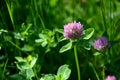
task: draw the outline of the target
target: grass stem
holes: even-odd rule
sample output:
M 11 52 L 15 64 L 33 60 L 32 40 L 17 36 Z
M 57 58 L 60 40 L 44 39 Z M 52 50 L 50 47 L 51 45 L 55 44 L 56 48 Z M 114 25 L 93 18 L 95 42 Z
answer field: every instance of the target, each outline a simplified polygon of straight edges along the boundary
M 2 79 L 3 80 L 4 80 L 5 75 L 4 77 L 4 75 L 6 68 L 8 61 L 8 59 L 7 59 L 4 66 L 3 72 L 2 76 L 3 74 Z
M 96 71 L 92 63 L 89 63 L 89 64 L 92 68 L 96 76 L 97 80 L 100 80 L 99 76 Z

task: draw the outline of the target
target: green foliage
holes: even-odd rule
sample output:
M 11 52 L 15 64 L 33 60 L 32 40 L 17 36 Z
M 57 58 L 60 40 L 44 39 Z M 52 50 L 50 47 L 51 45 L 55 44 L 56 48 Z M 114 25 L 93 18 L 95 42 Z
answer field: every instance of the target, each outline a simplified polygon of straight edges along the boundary
M 88 28 L 88 29 L 83 32 L 85 32 L 83 36 L 83 39 L 87 40 L 91 38 L 94 33 L 94 28 Z
M 41 80 L 56 80 L 55 77 L 55 75 L 53 74 L 45 74 L 47 75 L 43 75 L 45 76 L 40 79 Z
M 30 55 L 28 57 L 24 59 L 25 58 L 19 57 L 15 57 L 17 61 L 16 64 L 18 69 L 20 70 L 18 74 L 11 75 L 9 78 L 10 80 L 14 79 L 12 80 L 18 80 L 16 79 L 23 80 L 21 79 L 28 80 L 32 80 L 32 77 L 36 76 L 35 75 L 33 71 L 33 66 L 35 65 L 37 58 L 38 57 L 34 57 Z
M 24 47 L 20 49 L 22 49 L 24 51 L 33 51 L 35 49 L 33 47 L 28 45 L 24 45 Z
M 24 41 L 24 40 L 28 38 L 28 36 L 32 35 L 31 34 L 30 29 L 32 25 L 32 24 L 25 25 L 23 22 L 21 26 L 20 32 L 14 32 L 14 38 L 17 39 Z
M 70 66 L 67 65 L 63 65 L 58 69 L 57 73 L 57 77 L 56 80 L 66 80 L 70 77 L 71 71 L 68 67 Z
M 54 36 L 55 32 L 53 30 L 53 32 L 49 30 L 43 30 L 42 33 L 39 34 L 39 39 L 36 39 L 35 41 L 36 43 L 41 45 L 42 47 L 46 47 L 46 52 L 49 52 L 50 51 L 50 47 L 56 47 L 57 43 L 55 41 L 55 37 Z
M 65 64 L 65 65 L 60 66 L 57 72 L 57 75 L 51 74 L 47 74 L 43 76 L 40 80 L 66 80 L 70 77 L 71 71 L 69 68 L 69 66 Z
M 66 51 L 71 49 L 72 47 L 72 41 L 69 42 L 61 48 L 59 52 L 62 53 Z
M 9 31 L 2 29 L 0 29 L 0 35 L 3 33 L 7 33 Z
M 90 44 L 92 43 L 87 41 L 82 41 L 82 43 L 80 42 L 81 45 L 79 46 L 82 46 L 84 49 L 89 50 L 92 48 L 90 47 L 94 44 Z

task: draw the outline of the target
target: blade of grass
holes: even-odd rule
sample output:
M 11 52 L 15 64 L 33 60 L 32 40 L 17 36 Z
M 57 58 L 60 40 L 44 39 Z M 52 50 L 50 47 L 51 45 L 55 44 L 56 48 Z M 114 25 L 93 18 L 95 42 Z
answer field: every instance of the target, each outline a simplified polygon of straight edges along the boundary
M 10 3 L 6 1 L 8 0 L 5 0 L 6 4 L 9 14 L 10 18 L 12 22 L 13 28 L 15 30 L 14 22 L 12 14 L 11 8 L 9 4 Z
M 103 20 L 103 24 L 105 28 L 106 33 L 107 31 L 107 25 L 105 15 L 105 9 L 104 0 L 101 0 L 101 8 Z
M 3 71 L 3 75 L 2 73 L 3 77 L 2 75 L 2 80 L 4 80 L 4 75 L 6 68 L 8 61 L 8 59 L 7 59 L 4 66 Z
M 100 80 L 99 76 L 96 71 L 92 63 L 89 63 L 89 64 L 92 68 L 96 76 L 97 80 Z

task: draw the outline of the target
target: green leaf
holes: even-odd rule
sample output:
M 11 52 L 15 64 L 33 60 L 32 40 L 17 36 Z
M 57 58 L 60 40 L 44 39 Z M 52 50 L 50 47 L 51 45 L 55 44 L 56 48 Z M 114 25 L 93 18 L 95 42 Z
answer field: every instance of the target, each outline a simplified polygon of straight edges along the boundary
M 49 3 L 51 7 L 55 7 L 57 5 L 57 1 L 59 0 L 50 0 Z
M 94 33 L 94 28 L 87 28 L 89 29 L 85 30 L 85 34 L 83 35 L 83 39 L 87 40 L 91 38 Z
M 31 60 L 30 67 L 32 68 L 35 64 L 37 60 L 37 57 L 33 57 L 32 62 Z
M 45 41 L 41 43 L 41 46 L 44 47 L 49 43 L 46 41 Z
M 56 80 L 67 80 L 69 77 L 71 73 L 71 70 L 70 70 L 68 65 L 64 64 L 66 65 L 62 65 L 58 70 L 57 73 L 57 77 L 58 79 Z
M 24 77 L 19 74 L 15 74 L 10 76 L 9 75 L 8 80 L 26 80 Z
M 26 71 L 27 73 L 26 69 L 21 69 L 18 74 L 22 76 L 26 79 L 27 76 Z
M 55 29 L 55 31 L 60 33 L 63 34 L 63 29 Z
M 24 69 L 28 69 L 32 68 L 35 64 L 37 60 L 38 56 L 37 55 L 34 57 L 30 55 L 26 58 L 19 57 L 15 57 L 16 60 L 18 60 L 18 62 L 15 62 L 17 66 L 17 68 L 21 70 Z
M 62 80 L 62 75 L 58 75 L 60 76 L 56 76 L 56 80 Z
M 53 74 L 46 74 L 45 76 L 41 77 L 41 79 L 39 80 L 56 80 L 55 77 L 55 75 Z
M 62 53 L 72 48 L 72 41 L 71 41 L 65 45 L 61 48 L 59 52 Z
M 19 62 L 26 62 L 26 60 L 21 57 L 15 57 L 15 59 Z
M 41 33 L 40 32 L 39 36 L 42 40 L 43 39 L 47 36 L 45 35 Z
M 19 33 L 14 32 L 16 33 L 14 33 L 14 38 L 17 39 L 25 40 L 24 39 L 25 37 Z
M 3 32 L 6 33 L 9 31 L 3 29 L 0 29 L 0 36 Z
M 28 76 L 26 76 L 28 80 L 32 78 L 33 76 L 34 78 L 34 73 L 31 67 L 30 69 L 27 69 L 26 71 L 26 75 Z
M 62 37 L 61 37 L 58 42 L 62 42 L 63 41 L 67 39 L 63 37 Z
M 82 41 L 81 45 L 84 49 L 89 50 L 91 49 L 92 43 L 93 42 L 89 42 L 85 40 L 83 41 Z
M 16 62 L 17 68 L 20 70 L 25 69 L 29 69 L 30 67 L 29 63 L 27 62 Z
M 36 39 L 35 42 L 37 43 L 41 43 L 45 40 L 41 39 Z
M 27 58 L 28 63 L 29 62 L 33 60 L 33 59 L 32 55 L 28 55 Z
M 32 80 L 32 76 L 33 78 L 35 76 L 32 68 L 28 68 L 30 69 L 23 69 L 19 72 L 19 76 L 20 75 L 24 77 L 24 80 L 26 79 L 27 80 Z
M 91 48 L 91 46 L 87 45 L 83 47 L 87 50 L 90 50 Z
M 97 56 L 101 55 L 101 53 L 100 52 L 96 52 L 92 55 Z
M 21 49 L 24 51 L 33 51 L 34 49 L 32 46 L 28 45 L 23 45 L 25 46 Z

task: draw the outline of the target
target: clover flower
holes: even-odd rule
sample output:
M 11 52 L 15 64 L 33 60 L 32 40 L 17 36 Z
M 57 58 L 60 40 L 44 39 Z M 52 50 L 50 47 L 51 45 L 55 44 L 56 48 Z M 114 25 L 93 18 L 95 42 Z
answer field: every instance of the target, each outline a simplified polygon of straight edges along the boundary
M 106 48 L 110 47 L 110 43 L 109 45 L 108 41 L 106 37 L 102 37 L 98 38 L 97 40 L 95 40 L 94 44 L 94 48 L 101 51 L 102 50 L 106 49 Z
M 105 80 L 116 80 L 116 78 L 117 77 L 113 76 L 108 75 Z
M 78 39 L 82 34 L 82 26 L 80 22 L 76 23 L 78 22 L 75 21 L 71 23 L 69 23 L 66 25 L 64 25 L 64 37 L 70 39 Z

